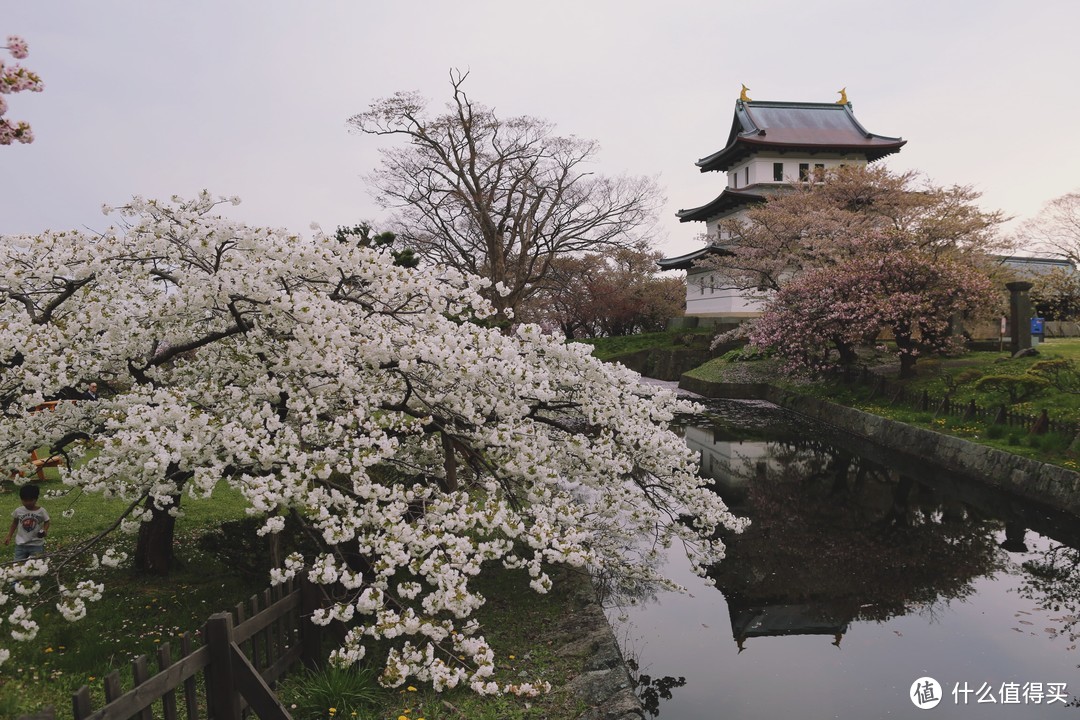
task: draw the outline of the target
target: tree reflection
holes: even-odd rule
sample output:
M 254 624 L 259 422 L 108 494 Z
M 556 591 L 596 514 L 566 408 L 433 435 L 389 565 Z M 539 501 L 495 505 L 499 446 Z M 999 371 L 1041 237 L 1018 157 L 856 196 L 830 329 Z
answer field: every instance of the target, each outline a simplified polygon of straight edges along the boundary
M 627 662 L 634 686 L 634 691 L 641 702 L 644 710 L 650 717 L 655 718 L 659 717 L 660 701 L 672 699 L 672 689 L 686 685 L 686 678 L 681 676 L 676 678 L 671 676 L 655 677 L 642 673 L 636 660 L 630 658 Z
M 1080 636 L 1078 628 L 1080 621 L 1080 550 L 1066 545 L 1056 544 L 1047 549 L 1036 552 L 1034 557 L 1022 563 L 1022 567 L 1026 574 L 1023 583 L 1018 591 L 1021 596 L 1033 600 L 1041 609 L 1058 614 L 1050 619 L 1057 626 L 1045 628 L 1051 637 L 1063 637 L 1075 645 Z
M 929 486 L 819 441 L 768 442 L 765 463 L 756 452 L 752 466 L 732 468 L 730 483 L 742 487 L 736 512 L 750 516 L 753 524 L 743 535 L 728 537 L 729 557 L 710 573 L 728 600 L 734 635 L 742 650 L 744 639 L 757 635 L 810 634 L 832 635 L 837 646 L 850 621 L 862 620 L 881 621 L 972 594 L 972 581 L 1001 567 L 1003 558 L 994 537 L 1001 524 L 984 519 L 963 504 L 941 498 Z

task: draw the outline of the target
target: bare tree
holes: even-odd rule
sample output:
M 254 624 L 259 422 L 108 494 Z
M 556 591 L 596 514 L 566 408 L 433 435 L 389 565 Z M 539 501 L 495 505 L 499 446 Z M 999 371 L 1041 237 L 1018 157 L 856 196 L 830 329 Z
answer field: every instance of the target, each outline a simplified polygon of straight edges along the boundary
M 652 229 L 662 197 L 655 181 L 644 177 L 604 177 L 589 169 L 600 147 L 595 141 L 556 135 L 552 124 L 530 116 L 500 119 L 492 109 L 473 103 L 462 89 L 467 73 L 450 71 L 453 95 L 445 113 L 431 118 L 426 111 L 427 101 L 417 93 L 400 93 L 374 102 L 367 111 L 350 118 L 347 124 L 360 132 L 375 135 L 402 136 L 408 144 L 382 150 L 382 164 L 367 178 L 376 191 L 377 202 L 394 212 L 392 224 L 400 242 L 428 261 L 490 279 L 489 297 L 503 318 L 528 298 L 551 270 L 553 259 L 607 246 L 632 246 Z
M 1080 264 L 1080 191 L 1069 193 L 1048 202 L 1036 217 L 1022 226 L 1018 233 L 1020 241 L 1029 248 L 1054 254 L 1075 264 Z

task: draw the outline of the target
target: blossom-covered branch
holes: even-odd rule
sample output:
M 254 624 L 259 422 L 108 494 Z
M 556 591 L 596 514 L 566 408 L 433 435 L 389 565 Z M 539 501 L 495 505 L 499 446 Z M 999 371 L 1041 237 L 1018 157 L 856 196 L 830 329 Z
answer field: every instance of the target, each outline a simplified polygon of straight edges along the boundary
M 166 203 L 138 198 L 119 210 L 123 224 L 98 235 L 68 232 L 2 238 L 0 257 L 0 393 L 7 409 L 0 419 L 0 464 L 25 469 L 29 450 L 84 432 L 93 442 L 66 448 L 73 461 L 62 480 L 82 490 L 150 500 L 120 524 L 130 529 L 158 514 L 176 515 L 181 494 L 206 497 L 223 481 L 237 488 L 263 522 L 260 534 L 282 534 L 287 516 L 302 520 L 321 546 L 315 553 L 291 555 L 272 575 L 279 582 L 305 571 L 336 600 L 317 620 L 347 622 L 349 634 L 332 658 L 343 665 L 360 660 L 376 640 L 390 643 L 382 682 L 395 687 L 411 676 L 443 689 L 465 683 L 480 692 L 502 691 L 491 680 L 495 659 L 471 615 L 484 601 L 471 579 L 494 565 L 527 573 L 535 590 L 549 590 L 548 564 L 561 563 L 663 582 L 651 562 L 627 561 L 627 552 L 655 556 L 661 546 L 678 541 L 701 571 L 725 555 L 716 531 L 744 526 L 696 474 L 696 457 L 667 426 L 676 414 L 693 408 L 670 393 L 641 386 L 635 373 L 591 358 L 588 347 L 547 336 L 528 324 L 506 334 L 473 321 L 493 314 L 482 280 L 448 268 L 402 268 L 389 250 L 234 223 L 215 214 L 218 201 L 206 195 Z M 104 383 L 113 391 L 94 403 L 59 403 L 55 411 L 30 413 L 29 409 L 89 380 Z M 18 633 L 30 603 L 5 615 Z
M 5 118 L 8 108 L 4 95 L 24 91 L 40 92 L 43 88 L 43 83 L 38 75 L 17 64 L 6 66 L 0 58 L 0 145 L 9 145 L 14 142 L 29 143 L 33 141 L 33 135 L 29 124 L 23 121 L 13 122 Z M 28 45 L 22 38 L 13 35 L 7 37 L 7 44 L 3 47 L 16 59 L 22 59 L 28 56 Z

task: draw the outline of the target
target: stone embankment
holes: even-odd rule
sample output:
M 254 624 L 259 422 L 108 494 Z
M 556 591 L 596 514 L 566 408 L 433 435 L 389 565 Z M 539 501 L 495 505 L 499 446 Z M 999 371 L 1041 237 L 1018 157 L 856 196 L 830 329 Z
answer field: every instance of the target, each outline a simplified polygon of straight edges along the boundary
M 823 422 L 886 447 L 930 460 L 949 470 L 980 479 L 985 483 L 1080 517 L 1080 473 L 957 438 L 857 410 L 762 383 L 717 383 L 684 376 L 680 381 L 679 388 L 713 398 L 762 399 Z
M 589 707 L 578 720 L 645 720 L 642 704 L 636 695 L 630 673 L 612 628 L 596 596 L 591 582 L 584 575 L 568 579 L 567 611 L 549 637 L 557 655 L 581 660 L 581 672 L 569 684 L 568 689 Z

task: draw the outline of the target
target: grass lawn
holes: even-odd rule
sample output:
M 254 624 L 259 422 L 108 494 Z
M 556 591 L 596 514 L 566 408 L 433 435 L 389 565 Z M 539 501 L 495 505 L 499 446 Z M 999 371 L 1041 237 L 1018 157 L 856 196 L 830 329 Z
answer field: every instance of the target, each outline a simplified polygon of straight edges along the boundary
M 748 362 L 731 362 L 722 356 L 693 370 L 688 374 L 705 380 L 737 382 L 752 380 L 765 381 L 885 417 L 961 437 L 1023 456 L 1077 469 L 1077 458 L 1069 448 L 1074 438 L 1055 434 L 1033 435 L 1022 428 L 1001 426 L 916 410 L 893 404 L 885 397 L 874 395 L 870 386 L 855 383 L 847 384 L 830 377 L 810 381 L 791 377 L 782 371 L 779 362 L 773 359 Z M 1039 356 L 1012 359 L 1008 352 L 983 351 L 973 352 L 954 358 L 927 358 L 917 361 L 916 377 L 902 381 L 911 395 L 920 395 L 924 390 L 934 397 L 941 397 L 948 393 L 952 403 L 965 404 L 973 400 L 981 407 L 995 407 L 1004 403 L 1017 412 L 1037 416 L 1044 408 L 1052 419 L 1080 423 L 1080 395 L 1046 387 L 1017 403 L 1010 403 L 1006 394 L 978 387 L 979 379 L 994 376 L 1022 376 L 1038 361 L 1057 358 L 1071 360 L 1080 365 L 1080 339 L 1055 339 L 1039 344 Z
M 674 349 L 688 346 L 689 341 L 696 337 L 703 343 L 712 335 L 713 330 L 709 328 L 693 328 L 626 336 L 593 338 L 575 341 L 594 346 L 593 355 L 602 360 L 608 360 L 623 355 L 647 349 Z
M 199 543 L 200 538 L 219 529 L 222 522 L 243 518 L 243 502 L 239 494 L 221 487 L 211 500 L 195 501 L 185 497 L 183 504 L 186 516 L 179 521 L 176 546 L 180 568 L 168 578 L 138 576 L 125 569 L 92 571 L 94 579 L 105 583 L 105 592 L 100 602 L 90 604 L 88 617 L 70 624 L 54 610 L 40 617 L 41 628 L 35 640 L 25 643 L 5 643 L 13 655 L 0 668 L 0 717 L 10 718 L 51 704 L 58 709 L 58 718 L 70 716 L 71 694 L 84 684 L 91 686 L 95 708 L 104 703 L 101 677 L 116 668 L 130 688 L 130 660 L 143 653 L 153 657 L 161 643 L 175 642 L 180 633 L 197 629 L 213 613 L 229 608 L 267 586 L 266 578 L 254 578 L 235 571 Z M 52 517 L 47 550 L 56 551 L 90 537 L 104 529 L 126 504 L 92 495 L 75 498 L 58 482 L 45 482 L 40 503 Z M 17 492 L 6 482 L 0 494 L 0 506 L 6 512 L 19 504 Z M 134 536 L 124 536 L 120 548 L 132 553 Z M 76 511 L 71 517 L 62 517 L 68 507 Z
M 494 679 L 500 686 L 525 682 L 552 684 L 552 691 L 533 698 L 480 696 L 465 687 L 437 694 L 428 686 L 413 681 L 393 690 L 374 689 L 375 701 L 352 717 L 342 712 L 338 699 L 346 692 L 327 693 L 323 686 L 334 685 L 348 679 L 322 676 L 288 678 L 282 685 L 279 696 L 297 720 L 398 720 L 401 716 L 411 720 L 567 720 L 579 717 L 588 707 L 564 687 L 581 669 L 581 659 L 557 652 L 566 639 L 558 625 L 576 609 L 571 593 L 566 592 L 567 586 L 587 580 L 565 571 L 554 571 L 555 590 L 542 596 L 530 589 L 525 573 L 496 572 L 480 574 L 477 585 L 489 600 L 476 616 L 497 658 Z M 334 707 L 339 711 L 330 715 L 328 707 Z
M 155 653 L 162 643 L 171 643 L 176 658 L 180 633 L 197 630 L 211 614 L 230 609 L 268 586 L 268 577 L 260 562 L 237 562 L 236 543 L 219 539 L 224 525 L 244 518 L 244 502 L 240 494 L 221 486 L 210 500 L 183 499 L 184 517 L 179 520 L 176 546 L 179 568 L 167 578 L 141 576 L 124 569 L 92 571 L 95 579 L 106 584 L 104 598 L 89 605 L 88 617 L 76 623 L 66 622 L 55 610 L 42 616 L 39 636 L 29 643 L 5 643 L 13 656 L 0 667 L 0 718 L 14 718 L 52 704 L 61 718 L 70 717 L 71 694 L 84 684 L 91 688 L 94 709 L 104 705 L 102 677 L 118 669 L 124 691 L 131 689 L 131 660 L 144 653 L 156 669 Z M 371 718 L 475 718 L 479 720 L 577 717 L 585 709 L 579 700 L 558 689 L 580 671 L 580 660 L 556 655 L 545 630 L 570 611 L 567 595 L 557 590 L 543 596 L 531 591 L 524 573 L 495 570 L 477 580 L 490 600 L 477 616 L 499 660 L 495 678 L 500 684 L 549 681 L 557 690 L 538 698 L 480 697 L 465 688 L 440 694 L 417 682 L 398 692 L 374 688 L 377 707 L 360 715 L 335 714 L 339 720 Z M 54 551 L 100 533 L 125 505 L 93 495 L 72 497 L 58 481 L 45 482 L 40 503 L 53 516 L 47 548 Z M 299 669 L 282 683 L 281 696 L 288 706 L 307 696 L 317 699 L 317 708 L 304 715 L 302 702 L 293 712 L 295 718 L 331 718 L 329 707 L 345 707 L 342 694 L 360 681 L 371 694 L 374 685 L 353 673 L 344 685 L 327 682 L 327 677 L 307 677 Z M 9 483 L 0 488 L 0 509 L 15 509 L 19 497 Z M 134 536 L 125 536 L 124 550 L 133 553 Z M 62 517 L 67 508 L 75 509 L 74 516 Z

